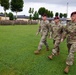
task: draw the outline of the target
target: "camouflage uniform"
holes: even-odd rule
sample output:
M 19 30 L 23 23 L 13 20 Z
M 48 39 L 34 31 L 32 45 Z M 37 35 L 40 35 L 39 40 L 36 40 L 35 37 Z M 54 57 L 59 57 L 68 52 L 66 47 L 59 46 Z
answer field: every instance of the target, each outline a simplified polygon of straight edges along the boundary
M 42 20 L 40 23 L 40 25 L 38 31 L 39 32 L 41 33 L 41 38 L 38 48 L 38 50 L 42 50 L 41 49 L 43 45 L 43 43 L 46 47 L 47 48 L 48 48 L 47 39 L 48 33 L 50 29 L 50 25 L 48 20 L 44 20 L 46 21 Z
M 56 55 L 57 53 L 58 51 L 59 53 L 60 48 L 59 50 L 60 39 L 61 41 L 61 36 L 63 31 L 63 27 L 60 22 L 59 22 L 58 26 L 57 24 L 51 24 L 51 29 L 52 35 L 51 35 L 53 39 L 54 47 L 52 50 L 52 55 Z
M 64 33 L 63 38 L 65 38 L 67 34 L 67 44 L 69 52 L 68 50 L 69 53 L 66 61 L 67 66 L 68 65 L 73 65 L 74 59 L 74 52 L 76 52 L 76 23 L 75 23 L 71 21 L 71 22 L 68 23 L 64 30 Z

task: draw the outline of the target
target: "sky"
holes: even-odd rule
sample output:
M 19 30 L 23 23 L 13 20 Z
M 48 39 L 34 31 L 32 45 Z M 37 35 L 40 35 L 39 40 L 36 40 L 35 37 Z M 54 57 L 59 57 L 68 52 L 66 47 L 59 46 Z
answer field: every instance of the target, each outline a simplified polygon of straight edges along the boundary
M 29 13 L 28 12 L 30 7 L 35 9 L 33 10 L 35 11 L 39 11 L 37 10 L 41 7 L 44 7 L 49 10 L 52 11 L 53 11 L 53 13 L 59 12 L 60 13 L 68 13 L 68 17 L 70 17 L 71 12 L 76 11 L 76 0 L 23 0 L 24 2 L 24 4 L 23 11 L 18 13 L 18 15 L 25 15 L 29 16 Z M 3 9 L 4 8 L 0 6 L 0 12 L 4 12 Z M 10 10 L 7 10 L 7 12 L 10 12 Z M 14 13 L 13 13 L 14 15 L 16 14 Z M 68 2 L 68 6 L 67 4 Z M 68 7 L 68 11 L 67 9 Z

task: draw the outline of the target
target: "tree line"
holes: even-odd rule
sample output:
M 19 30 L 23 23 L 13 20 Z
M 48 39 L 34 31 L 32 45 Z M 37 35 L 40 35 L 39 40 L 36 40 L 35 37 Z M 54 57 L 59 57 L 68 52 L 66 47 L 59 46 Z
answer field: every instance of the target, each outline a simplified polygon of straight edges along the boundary
M 5 20 L 7 15 L 6 10 L 10 9 L 12 12 L 16 12 L 16 19 L 17 17 L 17 13 L 23 11 L 23 7 L 24 1 L 22 0 L 10 0 L 12 1 L 8 0 L 0 0 L 0 6 L 2 6 L 4 10 L 5 18 Z M 11 13 L 7 14 L 10 16 L 13 16 L 13 14 Z
M 54 14 L 53 11 L 51 11 L 47 9 L 44 7 L 40 7 L 39 10 L 34 12 L 34 8 L 29 8 L 29 10 L 30 16 L 29 14 L 30 19 L 36 19 L 34 20 L 39 19 L 39 15 L 42 16 L 45 12 L 48 18 L 53 18 L 55 16 L 59 16 L 61 18 L 67 18 L 67 13 L 62 13 L 56 12 L 54 16 Z
M 4 10 L 5 17 L 8 16 L 10 17 L 10 20 L 13 20 L 13 13 L 12 12 L 15 12 L 16 13 L 16 16 L 15 19 L 17 19 L 17 13 L 23 11 L 24 1 L 23 0 L 0 0 L 0 6 L 2 6 Z M 31 19 L 34 19 L 34 20 L 39 19 L 39 15 L 42 16 L 45 12 L 49 18 L 50 17 L 53 18 L 54 16 L 59 16 L 61 18 L 63 17 L 63 18 L 67 18 L 67 14 L 66 13 L 58 13 L 58 12 L 55 13 L 55 15 L 54 15 L 53 11 L 51 11 L 47 9 L 45 7 L 41 7 L 38 9 L 38 11 L 34 11 L 34 8 L 31 8 L 30 6 L 28 13 L 31 15 L 29 15 L 29 18 L 31 20 Z M 6 10 L 9 10 L 10 9 L 11 11 L 13 11 L 8 14 L 6 13 Z M 6 18 L 5 18 L 6 19 Z

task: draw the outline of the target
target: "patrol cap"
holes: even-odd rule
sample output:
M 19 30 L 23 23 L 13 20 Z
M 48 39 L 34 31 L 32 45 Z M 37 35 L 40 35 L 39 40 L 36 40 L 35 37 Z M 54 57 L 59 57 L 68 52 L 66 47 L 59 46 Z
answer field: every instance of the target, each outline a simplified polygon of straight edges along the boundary
M 57 16 L 53 19 L 55 20 L 56 19 L 61 19 Z
M 76 11 L 75 11 L 71 13 L 71 16 L 75 14 L 76 14 Z
M 47 14 L 45 12 L 42 16 L 45 17 L 43 16 L 47 16 Z

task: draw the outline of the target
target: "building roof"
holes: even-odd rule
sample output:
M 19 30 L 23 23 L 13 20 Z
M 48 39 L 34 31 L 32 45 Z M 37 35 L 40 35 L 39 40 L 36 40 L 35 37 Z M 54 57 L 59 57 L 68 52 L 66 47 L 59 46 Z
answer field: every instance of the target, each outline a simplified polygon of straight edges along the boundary
M 29 16 L 23 15 L 17 15 L 17 18 L 29 19 Z M 16 15 L 15 16 L 16 18 Z
M 65 21 L 68 19 L 66 18 L 60 18 L 60 20 Z M 47 20 L 54 20 L 54 18 L 47 18 Z
M 4 17 L 5 15 L 4 14 L 0 14 L 0 16 Z

